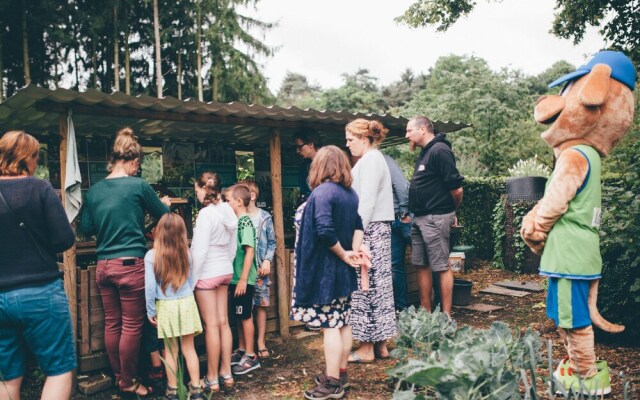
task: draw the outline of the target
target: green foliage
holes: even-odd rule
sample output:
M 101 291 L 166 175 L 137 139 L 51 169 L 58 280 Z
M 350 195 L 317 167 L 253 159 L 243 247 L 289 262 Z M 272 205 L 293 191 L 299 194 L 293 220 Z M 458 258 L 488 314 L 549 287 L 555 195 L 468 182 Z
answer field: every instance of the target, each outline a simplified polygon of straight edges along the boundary
M 492 259 L 494 256 L 494 245 L 496 232 L 500 233 L 502 231 L 495 231 L 492 227 L 493 221 L 489 210 L 493 210 L 500 201 L 499 201 L 505 190 L 505 179 L 500 177 L 493 177 L 489 178 L 466 178 L 463 184 L 464 192 L 464 198 L 458 213 L 459 223 L 464 226 L 459 243 L 467 245 L 474 245 L 476 250 L 477 257 L 481 259 Z
M 457 329 L 455 323 L 447 315 L 437 311 L 430 314 L 421 308 L 417 310 L 413 307 L 401 313 L 398 324 L 399 335 L 397 341 L 398 347 L 393 352 L 393 356 L 400 359 L 399 364 L 389 371 L 389 375 L 399 380 L 393 398 L 409 399 L 421 398 L 472 399 L 520 399 L 519 384 L 525 368 L 533 370 L 540 360 L 539 353 L 541 342 L 538 333 L 528 329 L 523 336 L 513 333 L 505 323 L 495 321 L 489 330 L 474 329 L 467 326 Z M 404 390 L 405 382 L 411 385 L 409 390 Z
M 49 170 L 47 166 L 42 165 L 38 165 L 34 174 L 35 177 L 40 179 L 49 180 Z
M 504 260 L 504 243 L 506 235 L 504 227 L 506 215 L 505 214 L 505 200 L 503 195 L 498 202 L 496 202 L 493 212 L 493 222 L 492 226 L 493 234 L 493 254 L 492 265 L 497 268 L 505 269 Z
M 549 178 L 551 171 L 549 167 L 539 162 L 536 154 L 536 157 L 525 160 L 520 160 L 512 167 L 508 169 L 509 175 L 512 177 L 525 177 L 530 176 L 535 177 L 539 176 Z
M 603 263 L 603 274 L 599 294 L 599 309 L 607 318 L 621 322 L 628 327 L 622 335 L 632 341 L 637 341 L 640 336 L 640 320 L 635 316 L 640 305 L 640 173 L 637 163 L 637 155 L 640 151 L 640 140 L 628 146 L 629 159 L 620 170 L 621 174 L 603 180 L 603 216 L 601 228 L 601 244 Z M 638 125 L 636 116 L 636 124 L 634 128 L 637 135 Z
M 151 184 L 155 184 L 161 181 L 163 176 L 162 161 L 162 156 L 161 152 L 152 152 L 154 153 L 145 154 L 142 164 L 141 169 L 142 171 L 141 176 L 147 183 Z
M 343 74 L 344 85 L 336 89 L 330 89 L 324 92 L 325 105 L 327 109 L 337 111 L 341 110 L 351 112 L 369 113 L 371 112 L 383 114 L 386 108 L 386 104 L 377 86 L 377 78 L 373 77 L 367 69 L 359 69 L 355 74 Z
M 130 76 L 131 94 L 156 94 L 155 73 L 148 68 L 155 53 L 152 1 L 109 0 L 105 1 L 71 0 L 62 2 L 6 0 L 0 2 L 0 39 L 2 76 L 7 89 L 3 97 L 10 96 L 26 82 L 23 58 L 23 33 L 26 37 L 31 81 L 45 87 L 56 87 L 62 82 L 71 82 L 75 89 L 83 90 L 89 87 L 109 93 L 115 90 L 125 91 L 125 77 Z M 269 31 L 274 25 L 244 15 L 239 11 L 254 4 L 259 0 L 191 0 L 181 2 L 158 0 L 162 68 L 165 95 L 197 98 L 197 75 L 203 76 L 205 100 L 267 102 L 271 97 L 256 56 L 272 56 L 274 49 L 264 43 L 258 35 Z M 207 70 L 197 71 L 197 35 L 198 27 L 202 35 L 202 66 L 212 66 Z M 23 16 L 27 21 L 27 31 L 23 32 L 22 24 Z M 126 71 L 126 54 L 130 54 L 129 67 Z
M 579 43 L 583 38 L 588 26 L 601 27 L 600 34 L 615 48 L 629 53 L 636 63 L 640 60 L 640 33 L 637 28 L 640 21 L 637 1 L 621 0 L 556 0 L 556 9 L 560 11 L 555 14 L 552 29 L 552 33 L 559 37 L 573 40 L 574 44 Z
M 469 170 L 469 174 L 477 176 L 506 174 L 508 168 L 518 160 L 533 157 L 537 154 L 545 164 L 552 164 L 552 153 L 545 143 L 538 137 L 543 130 L 530 116 L 536 98 L 540 96 L 537 86 L 532 84 L 532 78 L 524 75 L 520 71 L 504 69 L 498 72 L 492 71 L 485 60 L 475 57 L 448 56 L 439 58 L 426 79 L 425 88 L 417 92 L 409 102 L 398 109 L 399 114 L 409 117 L 421 114 L 441 120 L 456 120 L 471 123 L 474 127 L 448 135 L 457 156 L 463 160 L 462 165 Z M 509 151 L 500 151 L 496 149 L 509 149 Z
M 395 18 L 396 22 L 404 23 L 414 28 L 429 25 L 436 26 L 436 30 L 442 32 L 450 28 L 460 17 L 468 15 L 472 10 L 477 2 L 470 0 L 418 0 L 408 8 L 402 16 Z
M 636 28 L 640 22 L 637 2 L 625 0 L 556 0 L 555 13 L 551 31 L 556 36 L 568 39 L 572 38 L 575 44 L 579 43 L 583 38 L 588 26 L 602 26 L 600 33 L 613 47 L 628 52 L 636 62 L 640 61 L 640 31 Z M 477 4 L 477 0 L 415 0 L 403 14 L 395 19 L 397 22 L 404 23 L 414 28 L 426 26 L 433 26 L 438 31 L 446 31 L 462 17 L 467 16 Z
M 287 107 L 294 106 L 303 109 L 312 109 L 321 110 L 325 109 L 323 95 L 320 87 L 317 85 L 310 84 L 304 75 L 297 73 L 288 72 L 284 78 L 276 97 L 276 104 L 283 107 Z
M 255 180 L 255 166 L 253 153 L 236 153 L 237 181 L 248 179 Z
M 509 203 L 503 194 L 493 208 L 493 219 L 492 223 L 493 235 L 493 254 L 492 265 L 497 268 L 506 269 L 522 273 L 528 272 L 527 257 L 532 257 L 530 251 L 522 239 L 519 232 L 522 225 L 522 218 L 535 206 L 535 202 L 527 201 L 518 201 L 514 203 Z

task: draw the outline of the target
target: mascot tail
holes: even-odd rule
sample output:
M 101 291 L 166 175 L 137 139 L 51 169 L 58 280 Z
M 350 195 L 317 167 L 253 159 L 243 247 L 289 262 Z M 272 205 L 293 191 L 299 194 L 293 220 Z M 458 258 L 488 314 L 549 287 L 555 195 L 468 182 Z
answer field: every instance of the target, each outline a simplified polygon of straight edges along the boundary
M 622 325 L 614 324 L 608 321 L 601 316 L 597 308 L 596 302 L 597 304 L 598 290 L 599 280 L 594 280 L 590 282 L 590 287 L 588 297 L 588 303 L 590 315 L 591 320 L 593 325 L 599 328 L 604 331 L 611 333 L 621 333 L 626 328 Z

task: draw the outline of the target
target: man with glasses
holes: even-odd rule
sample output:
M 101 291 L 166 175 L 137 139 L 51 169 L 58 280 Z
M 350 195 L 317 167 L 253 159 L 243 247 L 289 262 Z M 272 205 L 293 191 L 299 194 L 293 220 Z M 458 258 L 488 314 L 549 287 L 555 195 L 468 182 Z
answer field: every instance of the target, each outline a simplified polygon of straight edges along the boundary
M 300 167 L 299 174 L 300 197 L 299 204 L 306 201 L 311 192 L 308 179 L 308 175 L 311 163 L 317 152 L 322 146 L 319 135 L 315 129 L 309 128 L 304 128 L 294 133 L 294 140 L 296 148 L 296 152 L 304 159 Z

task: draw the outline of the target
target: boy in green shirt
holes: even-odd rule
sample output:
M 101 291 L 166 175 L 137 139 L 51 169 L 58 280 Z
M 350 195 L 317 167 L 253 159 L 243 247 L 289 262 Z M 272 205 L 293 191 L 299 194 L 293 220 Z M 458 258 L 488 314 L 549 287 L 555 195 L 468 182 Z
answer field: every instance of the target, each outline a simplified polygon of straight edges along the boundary
M 252 313 L 254 290 L 257 274 L 257 269 L 255 253 L 256 243 L 256 230 L 247 212 L 251 197 L 248 187 L 243 185 L 235 185 L 227 190 L 226 196 L 229 203 L 238 218 L 238 243 L 236 255 L 233 263 L 234 271 L 232 280 L 229 286 L 230 305 L 233 316 L 241 322 L 237 324 L 238 330 L 238 336 L 244 338 L 246 349 L 237 349 L 232 355 L 232 372 L 237 375 L 242 375 L 261 367 L 257 356 L 254 351 L 254 329 Z

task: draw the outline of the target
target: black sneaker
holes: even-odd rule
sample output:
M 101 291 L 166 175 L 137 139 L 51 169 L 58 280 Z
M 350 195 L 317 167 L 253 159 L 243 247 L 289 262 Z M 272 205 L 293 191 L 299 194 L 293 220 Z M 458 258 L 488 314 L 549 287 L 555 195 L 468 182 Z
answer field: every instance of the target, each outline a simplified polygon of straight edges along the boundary
M 231 365 L 233 366 L 238 364 L 241 360 L 245 353 L 245 351 L 238 349 L 236 349 L 232 354 L 231 361 Z
M 245 354 L 237 365 L 233 366 L 232 373 L 236 375 L 243 375 L 249 372 L 261 367 L 258 357 L 255 355 L 251 357 Z
M 312 400 L 341 399 L 344 396 L 345 392 L 340 380 L 332 377 L 327 377 L 323 375 L 320 379 L 320 381 L 314 389 L 306 391 L 304 393 L 305 398 Z
M 346 372 L 344 373 L 340 373 L 340 380 L 343 387 L 346 390 L 350 388 L 350 384 L 348 381 L 348 376 Z M 321 380 L 325 378 L 326 375 L 323 372 L 322 374 L 316 375 L 314 379 L 315 384 L 320 384 Z

